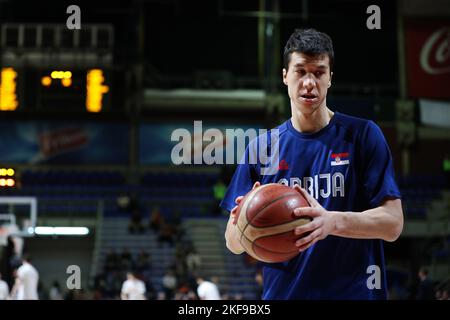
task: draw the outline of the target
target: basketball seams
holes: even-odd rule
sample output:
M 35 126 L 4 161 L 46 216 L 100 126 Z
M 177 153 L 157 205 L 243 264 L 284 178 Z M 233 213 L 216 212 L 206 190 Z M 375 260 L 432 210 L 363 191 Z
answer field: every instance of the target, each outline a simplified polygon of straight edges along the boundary
M 236 225 L 241 233 L 240 241 L 242 245 L 241 240 L 246 228 L 249 224 L 249 222 L 247 218 L 247 209 L 251 200 L 255 197 L 256 194 L 271 184 L 267 184 L 259 187 L 253 190 L 248 196 L 248 197 L 243 204 L 241 210 L 240 209 L 238 220 Z
M 275 184 L 267 184 L 259 187 L 252 191 L 245 200 L 239 213 L 239 217 L 238 219 L 237 226 L 241 234 L 239 240 L 241 244 L 248 253 L 255 258 L 258 259 L 257 253 L 253 250 L 252 244 L 249 240 L 245 235 L 245 232 L 250 223 L 247 218 L 247 210 L 249 205 L 255 196 L 260 192 L 266 188 Z
M 296 227 L 301 226 L 309 222 L 309 220 L 307 219 L 300 218 L 298 219 L 281 224 L 269 227 L 271 228 L 269 229 L 266 227 L 256 227 L 252 225 L 247 229 L 245 231 L 247 237 L 252 241 L 253 241 L 262 237 L 281 234 L 286 232 L 291 231 Z
M 264 250 L 271 253 L 278 254 L 288 254 L 296 252 L 297 254 L 298 250 L 297 249 L 285 252 L 279 251 L 274 251 L 262 246 L 257 244 L 256 242 L 252 242 L 252 245 Z M 257 239 L 259 239 L 266 238 L 270 236 L 270 235 L 266 236 L 263 236 Z M 287 232 L 281 233 L 278 235 L 288 234 L 289 232 L 288 230 Z
M 241 237 L 240 241 L 241 243 L 247 253 L 248 254 L 254 258 L 258 260 L 261 260 L 253 249 L 252 244 L 252 243 L 242 232 Z
M 298 195 L 294 193 L 286 193 L 288 194 L 284 194 L 279 197 L 272 200 L 265 205 L 259 210 L 257 214 L 253 216 L 249 222 L 253 227 L 252 221 L 260 215 L 265 210 L 272 204 L 286 197 L 294 195 Z M 271 227 L 269 226 L 264 226 L 267 227 Z
M 243 234 L 244 242 L 245 243 L 242 243 L 246 250 L 246 252 L 254 258 L 261 261 L 269 263 L 274 263 L 274 261 L 270 261 L 266 259 L 263 258 L 257 254 L 254 248 L 255 247 L 265 251 L 269 253 L 276 254 L 281 254 L 285 255 L 299 252 L 296 250 L 294 250 L 286 252 L 279 252 L 271 250 L 261 246 L 254 242 L 244 235 Z M 264 236 L 265 237 L 260 237 L 262 238 L 266 237 Z M 289 232 L 284 232 L 287 233 Z
M 275 199 L 261 209 L 249 222 L 250 225 L 256 228 L 260 228 L 259 227 L 252 224 L 253 220 L 259 216 L 261 214 L 272 204 L 286 197 L 291 196 L 297 196 L 297 194 L 289 193 L 284 195 L 279 197 L 280 198 Z M 277 227 L 275 226 L 286 224 L 284 223 L 280 224 L 266 225 L 264 225 L 264 228 L 273 227 Z M 289 221 L 285 223 L 288 223 L 292 221 Z
M 258 260 L 270 263 L 275 262 L 287 261 L 292 254 L 296 255 L 298 252 L 294 245 L 294 250 L 285 252 L 277 252 L 277 246 L 268 249 L 264 247 L 263 243 L 258 244 L 258 239 L 270 238 L 272 236 L 276 236 L 289 237 L 289 233 L 293 232 L 294 228 L 308 223 L 310 219 L 299 218 L 278 224 L 260 226 L 252 224 L 261 214 L 263 215 L 270 206 L 286 198 L 297 196 L 299 193 L 294 190 L 287 190 L 282 193 L 278 192 L 278 196 L 261 207 L 258 205 L 258 211 L 250 220 L 248 216 L 249 210 L 257 210 L 249 206 L 254 202 L 256 196 L 261 194 L 259 192 L 270 186 L 279 186 L 279 184 L 271 183 L 259 187 L 251 191 L 242 202 L 237 221 L 236 226 L 241 234 L 239 236 L 239 241 L 247 253 L 254 258 Z M 271 190 L 261 197 L 271 197 Z M 260 254 L 264 255 L 266 258 L 261 257 Z M 285 250 L 289 250 L 286 246 Z M 268 257 L 273 256 L 273 259 Z M 270 229 L 269 231 L 265 229 Z

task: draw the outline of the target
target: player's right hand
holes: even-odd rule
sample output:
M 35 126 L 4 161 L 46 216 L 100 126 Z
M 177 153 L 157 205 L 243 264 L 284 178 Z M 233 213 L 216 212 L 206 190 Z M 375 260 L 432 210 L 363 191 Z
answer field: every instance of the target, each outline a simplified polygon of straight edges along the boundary
M 232 209 L 230 213 L 231 217 L 232 220 L 234 225 L 237 223 L 237 209 L 240 203 L 244 197 L 245 196 L 239 196 L 235 199 L 235 203 L 238 204 Z M 259 181 L 258 181 L 253 185 L 252 190 L 253 190 L 260 186 L 261 185 Z

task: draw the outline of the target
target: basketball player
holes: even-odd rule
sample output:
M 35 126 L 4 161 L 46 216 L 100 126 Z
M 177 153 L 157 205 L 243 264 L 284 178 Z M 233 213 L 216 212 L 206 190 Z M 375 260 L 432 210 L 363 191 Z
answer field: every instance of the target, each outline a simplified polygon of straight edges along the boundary
M 9 294 L 9 287 L 6 281 L 2 280 L 2 275 L 0 272 L 0 300 L 6 300 L 8 298 Z
M 221 300 L 219 290 L 217 286 L 214 282 L 210 281 L 207 281 L 200 276 L 198 276 L 196 280 L 198 285 L 197 290 L 198 297 L 202 300 Z
M 11 296 L 17 298 L 17 300 L 39 300 L 37 287 L 38 287 L 39 276 L 38 272 L 35 267 L 31 263 L 31 258 L 27 255 L 22 256 L 22 264 L 17 270 L 15 283 L 13 288 L 11 291 Z
M 227 246 L 232 252 L 238 254 L 244 251 L 238 239 L 234 219 L 238 203 L 247 192 L 261 184 L 278 183 L 289 185 L 304 194 L 311 206 L 294 210 L 297 216 L 310 216 L 312 221 L 291 231 L 300 237 L 296 243 L 300 254 L 289 261 L 281 263 L 264 264 L 263 271 L 264 290 L 262 299 L 387 299 L 386 275 L 383 248 L 383 241 L 395 241 L 403 229 L 403 215 L 399 189 L 395 182 L 391 154 L 381 130 L 374 122 L 331 111 L 327 106 L 326 97 L 332 82 L 334 53 L 330 36 L 312 29 L 294 31 L 284 48 L 284 67 L 282 71 L 283 82 L 287 87 L 291 108 L 291 118 L 279 126 L 279 167 L 275 174 L 265 175 L 261 173 L 262 164 L 243 163 L 238 165 L 221 206 L 231 212 L 225 235 Z M 250 143 L 246 151 L 246 157 L 260 145 L 260 136 Z
M 124 300 L 146 300 L 146 299 L 145 295 L 146 291 L 145 283 L 141 280 L 136 277 L 134 273 L 130 271 L 131 272 L 127 272 L 127 278 L 122 285 L 121 294 L 121 299 Z

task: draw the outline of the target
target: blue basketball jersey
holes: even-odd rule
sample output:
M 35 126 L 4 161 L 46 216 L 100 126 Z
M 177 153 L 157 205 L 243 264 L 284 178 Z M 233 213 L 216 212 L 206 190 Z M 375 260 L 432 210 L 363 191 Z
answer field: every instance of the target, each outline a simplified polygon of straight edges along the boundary
M 400 198 L 399 189 L 395 181 L 391 154 L 381 130 L 374 122 L 335 112 L 328 125 L 316 133 L 308 134 L 297 131 L 289 120 L 278 127 L 277 152 L 271 149 L 271 135 L 267 135 L 268 144 L 261 144 L 262 135 L 250 142 L 246 151 L 246 161 L 238 165 L 223 201 L 221 207 L 229 211 L 235 206 L 235 198 L 250 191 L 255 181 L 259 181 L 263 184 L 278 183 L 289 185 L 299 184 L 304 188 L 326 209 L 332 211 L 361 211 L 380 206 L 386 197 Z M 281 263 L 263 263 L 263 272 L 264 284 L 263 299 L 387 299 L 387 294 L 385 265 L 382 239 L 354 239 L 335 236 L 328 236 L 291 260 Z M 248 161 L 252 154 L 259 153 L 261 148 L 268 148 L 269 161 Z M 276 166 L 276 170 L 263 170 L 268 166 Z

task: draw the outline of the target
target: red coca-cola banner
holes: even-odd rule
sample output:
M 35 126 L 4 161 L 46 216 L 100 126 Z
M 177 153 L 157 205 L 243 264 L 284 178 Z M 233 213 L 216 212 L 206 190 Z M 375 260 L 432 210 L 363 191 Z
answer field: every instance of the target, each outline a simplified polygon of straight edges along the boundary
M 428 98 L 446 99 L 450 98 L 450 21 L 425 20 L 415 19 L 406 19 L 405 24 L 407 87 L 409 97 L 419 98 L 423 97 Z

